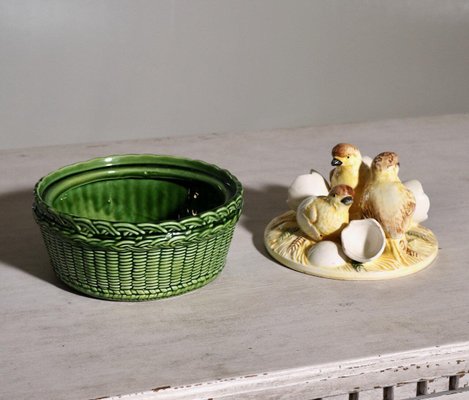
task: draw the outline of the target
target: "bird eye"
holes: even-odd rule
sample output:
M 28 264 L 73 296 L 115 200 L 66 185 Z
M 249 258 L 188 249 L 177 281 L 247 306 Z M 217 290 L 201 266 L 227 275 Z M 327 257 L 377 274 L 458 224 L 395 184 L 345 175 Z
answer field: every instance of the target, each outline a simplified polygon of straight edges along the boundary
M 400 167 L 400 162 L 399 163 L 398 161 L 397 166 Z
M 348 160 L 350 157 L 351 156 L 347 156 Z

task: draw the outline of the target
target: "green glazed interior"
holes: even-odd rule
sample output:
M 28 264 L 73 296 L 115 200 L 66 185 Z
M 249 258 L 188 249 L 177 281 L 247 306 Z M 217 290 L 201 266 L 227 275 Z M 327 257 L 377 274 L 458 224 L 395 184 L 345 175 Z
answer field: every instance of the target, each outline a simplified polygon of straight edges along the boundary
M 144 155 L 127 155 L 106 157 L 64 167 L 48 175 L 40 181 L 36 189 L 37 198 L 54 212 L 94 220 L 101 220 L 113 222 L 144 223 L 157 223 L 170 220 L 179 220 L 197 215 L 224 205 L 239 193 L 239 182 L 226 171 L 204 162 L 175 157 L 146 154 Z

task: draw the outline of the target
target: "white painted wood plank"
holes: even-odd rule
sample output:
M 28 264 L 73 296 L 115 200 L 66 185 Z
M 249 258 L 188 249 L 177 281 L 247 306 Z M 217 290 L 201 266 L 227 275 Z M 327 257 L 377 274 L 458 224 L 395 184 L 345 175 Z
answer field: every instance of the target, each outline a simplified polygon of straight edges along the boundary
M 469 315 L 468 269 L 464 262 L 469 241 L 469 203 L 467 174 L 460 161 L 466 159 L 469 148 L 469 115 L 460 115 L 235 135 L 181 138 L 0 151 L 0 223 L 0 347 L 2 351 L 0 362 L 0 398 L 85 399 L 129 393 L 147 392 L 154 388 L 199 385 L 210 392 L 204 383 L 225 379 L 224 397 L 239 389 L 237 377 L 265 376 L 273 380 L 262 382 L 262 390 L 272 398 L 287 398 L 286 386 L 293 386 L 290 398 L 312 400 L 306 395 L 314 388 L 308 379 L 327 364 L 339 369 L 348 362 L 367 359 L 375 363 L 387 355 L 398 355 L 385 374 L 371 370 L 373 381 L 358 377 L 342 378 L 337 374 L 321 388 L 330 393 L 340 381 L 343 388 L 383 386 L 393 377 L 399 382 L 422 378 L 432 378 L 469 369 L 466 364 L 467 350 L 444 364 L 446 353 L 437 350 L 467 343 Z M 229 253 L 227 266 L 218 279 L 204 288 L 177 298 L 146 303 L 117 303 L 95 300 L 68 290 L 54 278 L 38 230 L 31 217 L 31 190 L 38 177 L 62 165 L 96 156 L 138 152 L 176 154 L 213 162 L 231 170 L 244 183 L 246 205 Z M 329 169 L 331 146 L 340 141 L 354 142 L 369 156 L 390 148 L 400 154 L 402 179 L 419 178 L 432 201 L 428 225 L 439 236 L 441 251 L 438 259 L 432 267 L 414 276 L 383 282 L 341 282 L 311 277 L 284 268 L 267 257 L 262 246 L 262 232 L 268 221 L 285 209 L 286 188 L 295 176 L 314 167 L 326 174 Z M 399 355 L 410 351 L 423 355 L 419 368 L 400 369 L 406 362 Z M 307 372 L 288 381 L 282 372 L 305 368 Z M 431 369 L 423 363 L 432 357 Z M 455 187 L 462 192 L 453 199 Z M 254 398 L 254 392 L 244 399 Z
M 408 400 L 465 400 L 469 399 L 469 393 L 468 391 L 458 392 L 454 392 L 450 391 L 450 392 L 441 393 L 437 394 L 431 394 L 427 396 L 423 396 L 415 398 Z
M 401 383 L 397 384 L 394 388 L 394 400 L 405 400 L 414 398 L 416 396 L 416 392 L 417 386 L 416 382 L 411 382 L 413 383 Z
M 370 390 L 364 391 L 359 392 L 359 400 L 383 400 L 383 389 L 374 389 Z
M 321 399 L 324 400 L 349 400 L 349 395 L 347 394 L 342 394 L 344 395 L 340 395 L 328 397 Z
M 469 388 L 469 374 L 462 374 L 459 378 L 459 388 Z
M 469 398 L 469 392 L 464 392 L 462 393 L 452 393 L 444 394 L 438 397 L 435 398 L 438 400 L 468 400 Z
M 432 394 L 447 391 L 449 390 L 449 377 L 444 376 L 446 377 L 442 377 L 428 380 L 428 384 L 427 386 L 428 390 L 428 394 Z

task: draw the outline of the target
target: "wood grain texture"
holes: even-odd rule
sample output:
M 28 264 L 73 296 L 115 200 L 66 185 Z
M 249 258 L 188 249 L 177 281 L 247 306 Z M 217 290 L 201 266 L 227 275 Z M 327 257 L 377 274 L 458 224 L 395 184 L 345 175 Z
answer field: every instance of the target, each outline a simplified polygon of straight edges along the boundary
M 417 394 L 439 395 L 448 392 L 449 377 L 444 375 L 450 370 L 466 371 L 469 366 L 468 360 L 460 358 L 469 351 L 466 345 L 462 346 L 432 348 L 398 354 L 339 363 L 325 364 L 317 368 L 300 368 L 208 382 L 201 384 L 156 388 L 157 390 L 116 397 L 110 400 L 165 400 L 215 399 L 232 400 L 243 399 L 252 400 L 256 399 L 279 400 L 290 399 L 307 400 L 319 398 L 327 399 L 346 398 L 353 393 L 359 393 L 359 399 L 384 400 L 384 388 L 390 384 L 395 386 L 394 400 L 412 400 Z M 427 388 L 424 393 L 421 388 Z
M 239 377 L 283 375 L 303 367 L 309 375 L 328 365 L 336 369 L 348 362 L 365 359 L 375 362 L 390 354 L 400 366 L 406 353 L 416 351 L 425 360 L 436 351 L 435 370 L 427 376 L 423 367 L 417 371 L 426 379 L 468 370 L 468 365 L 458 365 L 456 360 L 467 360 L 469 337 L 469 274 L 466 259 L 469 240 L 469 174 L 466 167 L 469 147 L 469 114 L 438 117 L 232 135 L 218 135 L 30 149 L 0 152 L 0 297 L 1 398 L 87 399 L 223 380 L 234 383 Z M 67 289 L 53 276 L 40 235 L 31 215 L 32 187 L 41 176 L 65 164 L 108 154 L 140 152 L 171 154 L 203 159 L 229 169 L 244 183 L 246 206 L 232 243 L 225 270 L 213 283 L 192 293 L 168 300 L 129 304 L 108 302 L 85 297 Z M 363 154 L 373 156 L 384 150 L 394 150 L 400 155 L 402 180 L 419 178 L 431 200 L 430 218 L 425 224 L 437 235 L 440 245 L 439 257 L 432 266 L 413 276 L 395 280 L 374 282 L 342 282 L 307 276 L 280 266 L 267 255 L 263 247 L 263 231 L 269 221 L 285 209 L 286 189 L 295 176 L 314 167 L 324 174 L 329 170 L 330 150 L 337 142 L 350 142 L 359 146 Z M 463 349 L 458 358 L 445 365 L 437 348 Z M 282 385 L 274 378 L 267 385 L 274 394 Z M 348 380 L 349 384 L 363 386 L 372 376 L 360 382 Z M 302 399 L 293 392 L 289 396 L 269 398 Z M 311 393 L 301 385 L 297 389 L 305 395 Z M 225 394 L 228 400 L 232 385 L 227 385 Z M 404 380 L 408 374 L 407 370 L 401 373 Z

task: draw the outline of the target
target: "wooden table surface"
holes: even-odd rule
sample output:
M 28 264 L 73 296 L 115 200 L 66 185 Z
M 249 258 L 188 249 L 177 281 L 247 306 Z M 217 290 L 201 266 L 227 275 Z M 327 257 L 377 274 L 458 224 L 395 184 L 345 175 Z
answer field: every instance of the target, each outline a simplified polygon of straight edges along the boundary
M 367 390 L 395 383 L 467 372 L 469 365 L 469 187 L 469 115 L 447 116 L 226 135 L 210 134 L 205 136 L 21 149 L 0 152 L 0 399 L 86 399 L 144 392 L 127 398 L 169 399 L 222 398 L 312 399 L 323 395 L 318 391 L 327 389 L 330 395 L 356 390 Z M 111 302 L 90 298 L 67 288 L 55 278 L 31 211 L 32 187 L 41 176 L 63 165 L 97 156 L 141 152 L 179 155 L 205 160 L 231 170 L 245 187 L 245 208 L 233 239 L 226 267 L 214 282 L 189 294 L 164 300 L 138 303 Z M 401 155 L 401 179 L 419 178 L 431 200 L 430 219 L 425 223 L 439 238 L 441 250 L 434 265 L 415 275 L 395 280 L 372 282 L 336 281 L 305 275 L 285 268 L 268 257 L 263 247 L 263 229 L 270 219 L 286 209 L 286 189 L 295 176 L 313 167 L 327 175 L 330 168 L 330 149 L 338 142 L 356 143 L 364 154 L 372 156 L 389 149 Z

